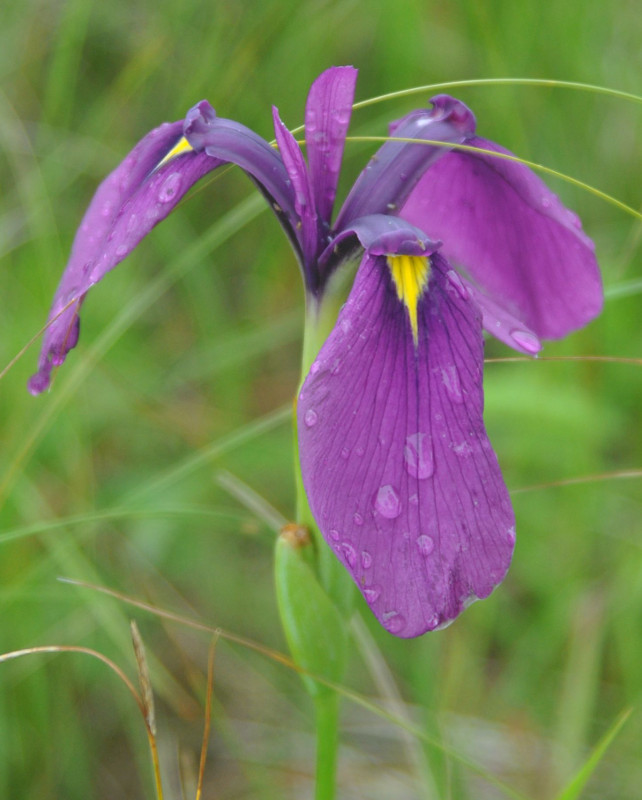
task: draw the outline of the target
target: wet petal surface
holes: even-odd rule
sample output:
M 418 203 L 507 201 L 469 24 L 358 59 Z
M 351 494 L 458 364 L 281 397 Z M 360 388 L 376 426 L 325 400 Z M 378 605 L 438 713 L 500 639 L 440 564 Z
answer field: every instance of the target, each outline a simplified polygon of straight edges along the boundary
M 54 320 L 45 333 L 37 374 L 29 381 L 29 390 L 36 395 L 49 386 L 52 367 L 62 364 L 68 351 L 74 347 L 78 338 L 78 312 L 87 291 L 125 258 L 150 231 L 172 211 L 191 186 L 204 175 L 223 163 L 203 153 L 186 152 L 156 167 L 181 138 L 183 122 L 164 124 L 144 137 L 123 161 L 99 186 L 87 210 L 76 235 L 69 260 L 56 292 L 49 315 L 49 321 Z
M 385 257 L 365 256 L 349 298 L 302 387 L 297 406 L 299 444 L 304 484 L 313 514 L 329 545 L 351 574 L 379 621 L 393 634 L 411 638 L 449 623 L 474 599 L 486 597 L 503 578 L 509 566 L 514 543 L 514 517 L 507 491 L 483 424 L 482 365 L 483 350 L 480 311 L 448 277 L 449 265 L 437 254 L 432 256 L 429 286 L 419 302 L 419 337 L 415 346 L 406 307 L 397 298 Z

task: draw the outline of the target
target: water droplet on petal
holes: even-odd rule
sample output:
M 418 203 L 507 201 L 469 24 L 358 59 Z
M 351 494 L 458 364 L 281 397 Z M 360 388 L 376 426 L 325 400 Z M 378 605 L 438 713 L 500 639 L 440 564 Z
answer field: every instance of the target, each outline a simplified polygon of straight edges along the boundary
M 339 533 L 336 529 L 332 529 L 329 531 L 329 535 L 333 540 L 338 541 L 340 537 Z
M 361 563 L 363 568 L 366 569 L 370 568 L 372 564 L 372 558 L 371 554 L 367 551 L 363 550 L 361 553 Z
M 549 197 L 545 196 L 544 196 L 541 201 L 542 207 L 547 208 L 551 207 L 551 201 Z
M 539 338 L 533 333 L 526 331 L 516 330 L 511 332 L 511 337 L 519 347 L 529 353 L 536 354 L 541 348 L 541 344 Z
M 354 567 L 357 559 L 357 555 L 355 549 L 351 544 L 347 542 L 343 542 L 340 547 L 342 551 L 349 566 Z
M 507 537 L 510 544 L 514 544 L 516 540 L 516 536 L 515 529 L 516 528 L 512 527 L 508 529 L 507 533 Z
M 379 488 L 374 504 L 376 510 L 384 517 L 388 519 L 393 519 L 399 516 L 401 512 L 401 503 L 395 489 L 390 485 L 384 485 Z
M 348 334 L 352 328 L 352 324 L 350 320 L 346 318 L 343 318 L 340 322 L 340 327 L 341 329 L 344 334 Z
M 421 555 L 426 556 L 430 555 L 434 549 L 434 540 L 430 536 L 424 535 L 420 535 L 416 540 L 416 544 Z
M 391 634 L 397 634 L 405 628 L 406 624 L 405 619 L 399 612 L 393 611 L 385 612 L 382 616 L 382 624 Z
M 470 293 L 458 273 L 453 270 L 450 270 L 445 274 L 448 281 L 447 288 L 451 288 L 455 290 L 458 295 L 463 299 L 470 299 Z
M 355 452 L 357 456 L 362 457 L 364 454 L 364 448 L 360 446 L 356 448 Z
M 448 394 L 453 401 L 458 404 L 463 403 L 463 398 L 458 371 L 454 364 L 441 368 L 440 370 L 442 382 Z
M 321 366 L 319 361 L 317 360 L 312 363 L 310 367 L 310 374 L 315 374 L 320 370 Z
M 374 583 L 372 586 L 363 589 L 363 594 L 365 598 L 368 603 L 373 603 L 378 599 L 381 594 L 382 588 Z
M 353 521 L 355 525 L 359 526 L 363 525 L 363 521 L 364 521 L 362 516 L 360 513 L 356 512 L 353 516 Z
M 425 433 L 415 433 L 406 437 L 404 449 L 404 457 L 405 467 L 408 473 L 413 477 L 421 479 L 429 478 L 433 473 L 434 468 L 433 457 L 432 443 L 430 435 Z
M 350 453 L 350 451 L 347 447 L 343 447 L 341 451 L 341 456 L 344 460 L 349 458 Z
M 120 244 L 117 248 L 116 247 L 115 253 L 117 257 L 121 257 L 121 258 L 127 254 L 129 248 L 125 245 Z
M 163 182 L 159 191 L 158 198 L 160 202 L 165 203 L 172 201 L 178 192 L 182 181 L 182 177 L 180 173 L 174 172 L 167 176 L 167 177 Z
M 308 409 L 304 416 L 304 420 L 305 424 L 308 428 L 312 427 L 316 424 L 318 420 L 318 416 L 316 412 L 312 409 Z
M 452 444 L 452 449 L 455 454 L 460 457 L 467 457 L 473 453 L 473 448 L 469 443 L 464 441 L 458 444 Z
M 139 224 L 139 219 L 137 214 L 131 214 L 126 227 L 127 233 L 132 233 L 138 228 Z

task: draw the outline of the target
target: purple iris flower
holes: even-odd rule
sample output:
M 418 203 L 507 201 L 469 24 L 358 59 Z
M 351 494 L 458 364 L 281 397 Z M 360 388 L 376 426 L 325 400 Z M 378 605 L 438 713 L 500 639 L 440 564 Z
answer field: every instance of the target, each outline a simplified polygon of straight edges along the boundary
M 475 135 L 475 116 L 462 102 L 444 95 L 433 98 L 431 110 L 416 110 L 390 126 L 392 137 L 436 143 L 386 141 L 357 179 L 333 222 L 332 216 L 343 150 L 352 109 L 356 71 L 348 66 L 326 70 L 311 86 L 305 113 L 306 161 L 297 142 L 273 109 L 277 149 L 240 123 L 218 117 L 206 101 L 197 104 L 182 122 L 166 124 L 148 134 L 97 190 L 77 234 L 69 262 L 54 299 L 37 374 L 29 382 L 33 395 L 48 387 L 52 370 L 78 341 L 78 311 L 89 288 L 120 262 L 202 176 L 225 163 L 241 166 L 265 196 L 289 238 L 302 270 L 311 317 L 322 302 L 331 276 L 345 261 L 361 260 L 348 298 L 301 386 L 297 401 L 298 439 L 303 482 L 312 513 L 324 537 L 352 577 L 377 618 L 389 632 L 408 638 L 447 625 L 473 600 L 486 597 L 507 573 L 516 536 L 511 502 L 483 422 L 483 328 L 523 353 L 537 354 L 541 338 L 558 338 L 585 324 L 602 309 L 602 288 L 593 246 L 577 219 L 526 166 L 491 155 L 508 151 Z M 455 149 L 457 145 L 472 146 L 488 152 Z

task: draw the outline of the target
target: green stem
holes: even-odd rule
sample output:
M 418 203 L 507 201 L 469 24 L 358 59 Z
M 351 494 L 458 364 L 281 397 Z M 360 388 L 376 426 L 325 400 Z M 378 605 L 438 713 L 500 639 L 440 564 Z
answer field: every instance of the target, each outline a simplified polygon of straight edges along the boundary
M 334 800 L 336 791 L 336 777 L 338 746 L 339 696 L 336 692 L 323 691 L 315 699 L 317 734 L 316 783 L 315 800 Z

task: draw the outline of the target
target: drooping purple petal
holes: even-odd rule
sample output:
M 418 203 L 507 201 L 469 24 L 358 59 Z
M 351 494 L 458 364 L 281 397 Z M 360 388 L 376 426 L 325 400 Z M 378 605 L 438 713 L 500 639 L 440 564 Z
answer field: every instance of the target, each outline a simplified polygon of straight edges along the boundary
M 335 229 L 340 230 L 358 217 L 379 213 L 396 214 L 428 168 L 447 153 L 447 148 L 442 146 L 407 142 L 387 141 L 376 153 L 354 184 L 336 220 Z M 391 135 L 398 138 L 439 141 L 448 144 L 463 143 L 475 133 L 475 118 L 471 111 L 461 102 L 444 94 L 430 99 L 434 107 L 430 110 L 417 110 L 391 125 Z
M 301 227 L 299 234 L 302 249 L 308 288 L 313 290 L 317 288 L 315 260 L 319 246 L 319 236 L 317 216 L 314 197 L 312 192 L 306 164 L 299 146 L 294 137 L 281 120 L 277 109 L 273 107 L 273 115 L 276 139 L 280 155 L 294 190 L 294 207 L 300 221 Z
M 479 311 L 443 258 L 434 254 L 428 289 L 419 302 L 419 337 L 415 348 L 405 307 L 397 299 L 385 258 L 365 255 L 352 290 L 335 327 L 312 366 L 300 392 L 297 409 L 299 445 L 303 479 L 310 506 L 323 535 L 352 576 L 377 618 L 390 632 L 402 637 L 416 636 L 449 623 L 474 599 L 486 597 L 507 573 L 514 545 L 514 519 L 510 500 L 483 424 L 482 364 L 483 346 Z
M 87 291 L 128 255 L 153 227 L 166 217 L 195 182 L 222 163 L 204 153 L 186 152 L 157 167 L 182 137 L 182 121 L 162 125 L 145 136 L 98 188 L 86 212 L 76 235 L 69 260 L 56 292 L 48 319 L 52 323 L 45 332 L 37 373 L 30 379 L 29 388 L 32 394 L 38 394 L 49 386 L 52 367 L 62 364 L 68 351 L 74 347 L 78 338 L 78 312 Z
M 312 187 L 319 216 L 326 229 L 329 229 L 346 136 L 351 116 L 357 72 L 352 66 L 330 68 L 321 74 L 312 84 L 306 104 L 305 123 L 306 147 Z
M 558 338 L 582 326 L 599 313 L 603 302 L 602 284 L 592 242 L 583 232 L 578 217 L 563 205 L 536 174 L 524 165 L 487 154 L 452 150 L 433 165 L 421 179 L 399 212 L 402 217 L 443 241 L 443 252 L 450 261 L 462 269 L 487 297 L 542 338 Z M 510 154 L 497 144 L 474 137 L 468 144 L 503 154 Z

